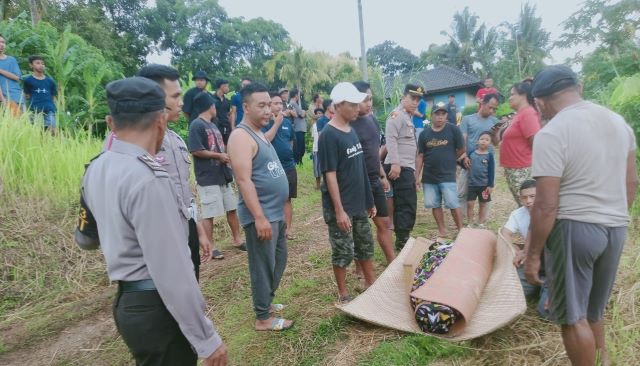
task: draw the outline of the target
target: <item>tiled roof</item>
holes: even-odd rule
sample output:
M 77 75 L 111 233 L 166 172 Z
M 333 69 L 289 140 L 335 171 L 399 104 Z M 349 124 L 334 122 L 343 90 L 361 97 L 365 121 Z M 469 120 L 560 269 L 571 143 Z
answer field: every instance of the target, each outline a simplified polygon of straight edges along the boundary
M 395 85 L 403 85 L 409 83 L 414 83 L 424 87 L 427 95 L 436 93 L 461 89 L 475 86 L 482 87 L 482 80 L 476 76 L 467 74 L 461 71 L 445 65 L 439 65 L 431 69 L 427 69 L 408 75 L 401 75 L 397 77 L 385 79 L 385 97 L 390 97 Z

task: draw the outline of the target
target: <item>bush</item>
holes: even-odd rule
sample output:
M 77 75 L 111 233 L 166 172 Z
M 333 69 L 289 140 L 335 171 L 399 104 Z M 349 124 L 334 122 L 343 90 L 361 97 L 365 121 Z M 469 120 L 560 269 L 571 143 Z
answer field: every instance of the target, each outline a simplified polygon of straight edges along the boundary
M 477 104 L 474 104 L 466 106 L 465 107 L 462 112 L 462 116 L 470 115 L 476 113 L 478 109 L 478 105 Z

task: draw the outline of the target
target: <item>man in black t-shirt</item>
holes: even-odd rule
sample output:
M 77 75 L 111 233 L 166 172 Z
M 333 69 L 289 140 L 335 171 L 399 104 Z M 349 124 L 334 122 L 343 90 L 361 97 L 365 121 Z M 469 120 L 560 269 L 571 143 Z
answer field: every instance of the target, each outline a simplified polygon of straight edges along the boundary
M 418 156 L 416 162 L 416 183 L 421 179 L 424 192 L 424 202 L 425 208 L 431 208 L 438 227 L 439 235 L 445 236 L 447 233 L 442 205 L 451 210 L 452 215 L 458 230 L 462 228 L 463 222 L 462 213 L 457 195 L 456 176 L 456 161 L 465 151 L 465 146 L 462 135 L 458 127 L 447 122 L 447 106 L 441 102 L 433 106 L 432 113 L 432 123 L 420 135 L 418 141 Z M 415 185 L 420 189 L 419 182 Z
M 358 117 L 355 121 L 351 122 L 351 126 L 356 132 L 361 143 L 368 176 L 377 213 L 373 220 L 376 227 L 377 240 L 385 255 L 387 263 L 391 263 L 395 258 L 395 254 L 392 242 L 392 234 L 390 228 L 390 221 L 385 192 L 389 191 L 390 185 L 380 161 L 380 128 L 378 122 L 372 114 L 372 93 L 370 84 L 364 81 L 357 81 L 352 84 L 361 92 L 368 95 L 363 102 L 359 104 L 359 110 Z
M 196 72 L 192 78 L 196 85 L 195 87 L 188 90 L 185 94 L 183 98 L 183 103 L 182 110 L 185 116 L 190 123 L 193 120 L 199 116 L 200 111 L 195 110 L 193 102 L 197 95 L 203 92 L 207 92 L 206 88 L 207 84 L 210 80 L 205 72 L 200 70 Z
M 239 222 L 237 214 L 237 197 L 229 183 L 233 179 L 229 165 L 230 160 L 226 152 L 225 145 L 220 132 L 216 126 L 211 120 L 215 118 L 216 112 L 214 98 L 208 93 L 200 93 L 194 100 L 195 109 L 202 111 L 190 124 L 188 141 L 189 149 L 194 159 L 194 167 L 197 185 L 197 190 L 201 205 L 202 222 L 205 233 L 215 248 L 213 237 L 213 222 L 215 217 L 226 215 L 227 221 L 232 232 L 234 247 L 241 250 L 246 250 L 246 245 L 242 242 Z M 213 249 L 212 254 L 213 259 L 224 259 L 222 253 L 217 249 Z
M 232 105 L 230 100 L 226 98 L 226 95 L 229 91 L 229 81 L 222 79 L 218 79 L 215 83 L 215 92 L 213 96 L 215 100 L 215 105 L 217 116 L 216 124 L 222 135 L 225 146 L 226 145 L 231 132 L 230 115 Z
M 322 186 L 323 215 L 329 231 L 329 239 L 332 249 L 332 262 L 338 288 L 340 304 L 345 304 L 351 300 L 346 285 L 346 269 L 354 257 L 359 263 L 365 278 L 366 286 L 370 286 L 375 280 L 371 258 L 373 257 L 373 241 L 368 217 L 375 217 L 376 211 L 366 170 L 362 146 L 354 129 L 350 127 L 350 122 L 357 118 L 360 104 L 368 95 L 360 92 L 350 83 L 343 82 L 336 85 L 331 92 L 331 98 L 334 102 L 336 114 L 319 136 L 319 151 L 320 167 L 324 180 Z

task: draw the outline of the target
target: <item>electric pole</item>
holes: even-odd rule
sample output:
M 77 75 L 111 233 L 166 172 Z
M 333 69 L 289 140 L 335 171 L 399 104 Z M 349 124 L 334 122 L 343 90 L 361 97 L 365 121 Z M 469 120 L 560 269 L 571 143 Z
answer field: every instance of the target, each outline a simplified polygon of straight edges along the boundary
M 362 0 L 358 0 L 357 3 L 358 3 L 359 23 L 360 36 L 361 58 L 360 62 L 361 64 L 361 70 L 364 81 L 368 81 L 368 72 L 366 56 L 366 52 L 364 36 L 363 16 L 362 13 Z

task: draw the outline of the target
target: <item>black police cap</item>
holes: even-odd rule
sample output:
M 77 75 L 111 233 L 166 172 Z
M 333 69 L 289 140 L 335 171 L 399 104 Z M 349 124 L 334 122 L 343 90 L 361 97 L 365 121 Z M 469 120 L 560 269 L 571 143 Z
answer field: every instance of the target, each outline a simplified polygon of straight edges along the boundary
M 405 96 L 407 94 L 423 97 L 424 95 L 424 89 L 420 86 L 412 84 L 407 84 L 405 87 L 404 92 Z
M 567 65 L 552 65 L 544 68 L 535 75 L 532 86 L 532 93 L 533 97 L 543 97 L 551 95 L 557 92 L 576 85 L 578 84 L 577 76 Z
M 165 108 L 165 92 L 157 83 L 149 79 L 142 77 L 131 77 L 110 82 L 106 87 L 108 105 L 112 114 L 129 113 L 146 113 L 161 110 Z

